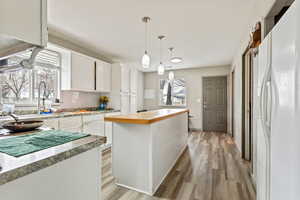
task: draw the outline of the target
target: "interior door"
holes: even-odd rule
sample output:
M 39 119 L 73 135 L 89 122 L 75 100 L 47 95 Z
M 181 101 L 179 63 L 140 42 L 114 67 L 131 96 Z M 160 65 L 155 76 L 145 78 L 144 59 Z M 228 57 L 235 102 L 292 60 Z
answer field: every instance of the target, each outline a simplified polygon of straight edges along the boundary
M 204 77 L 203 80 L 203 130 L 206 131 L 227 132 L 227 77 Z

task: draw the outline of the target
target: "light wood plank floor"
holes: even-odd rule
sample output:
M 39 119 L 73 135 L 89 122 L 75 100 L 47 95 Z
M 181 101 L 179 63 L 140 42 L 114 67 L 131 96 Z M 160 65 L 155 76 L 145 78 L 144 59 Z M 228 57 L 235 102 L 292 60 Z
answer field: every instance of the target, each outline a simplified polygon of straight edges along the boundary
M 158 190 L 153 198 L 149 196 L 114 185 L 114 179 L 112 175 L 111 164 L 111 151 L 103 152 L 103 166 L 102 189 L 103 200 L 158 200 L 167 199 L 190 200 L 255 200 L 255 191 L 249 174 L 249 170 L 246 164 L 240 157 L 240 155 L 232 139 L 225 134 L 217 133 L 212 133 L 194 132 L 189 136 L 188 143 L 188 147 L 180 158 L 177 163 Z

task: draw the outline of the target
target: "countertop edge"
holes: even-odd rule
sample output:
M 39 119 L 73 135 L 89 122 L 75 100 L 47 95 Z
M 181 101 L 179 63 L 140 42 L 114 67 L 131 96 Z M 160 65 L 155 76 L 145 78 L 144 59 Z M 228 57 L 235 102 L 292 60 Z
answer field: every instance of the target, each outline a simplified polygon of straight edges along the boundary
M 106 137 L 94 136 L 91 137 L 95 137 L 95 140 L 91 141 L 87 143 L 73 148 L 49 157 L 37 161 L 26 165 L 0 174 L 0 186 L 17 179 L 38 171 L 56 164 L 60 162 L 68 159 L 80 154 L 101 146 L 101 145 L 106 143 Z
M 107 111 L 93 111 L 77 113 L 70 112 L 62 113 L 46 114 L 42 114 L 38 116 L 28 115 L 19 115 L 17 116 L 21 119 L 19 120 L 36 120 L 34 119 L 41 120 L 53 119 L 58 118 L 56 119 L 69 117 L 84 116 L 99 115 L 104 114 L 102 115 L 118 112 L 120 112 L 120 110 L 111 110 Z M 5 119 L 0 119 L 0 123 L 4 123 L 6 122 L 13 121 L 13 119 L 8 118 Z
M 108 117 L 104 117 L 104 120 L 107 121 L 119 123 L 134 124 L 142 124 L 147 125 L 145 124 L 150 124 L 170 118 L 184 113 L 188 113 L 189 111 L 189 109 L 184 109 L 181 111 L 177 111 L 179 112 L 169 114 L 164 116 L 158 117 L 151 119 L 132 119 L 118 118 L 118 116 Z

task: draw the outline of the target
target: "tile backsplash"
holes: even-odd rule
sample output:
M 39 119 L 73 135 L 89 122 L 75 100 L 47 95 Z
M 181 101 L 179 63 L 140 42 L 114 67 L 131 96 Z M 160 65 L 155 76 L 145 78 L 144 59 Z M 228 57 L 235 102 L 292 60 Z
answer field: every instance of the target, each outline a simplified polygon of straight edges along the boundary
M 89 107 L 95 107 L 99 106 L 99 99 L 101 95 L 106 95 L 101 93 L 87 92 L 67 91 L 62 91 L 61 94 L 61 101 L 62 101 L 59 107 L 62 109 L 78 108 Z

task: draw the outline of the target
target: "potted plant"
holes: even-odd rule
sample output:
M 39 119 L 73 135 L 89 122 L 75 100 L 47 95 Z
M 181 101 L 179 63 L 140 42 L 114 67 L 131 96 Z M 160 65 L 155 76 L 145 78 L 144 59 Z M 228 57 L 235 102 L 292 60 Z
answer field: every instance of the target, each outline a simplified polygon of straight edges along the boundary
M 108 101 L 109 103 L 109 98 L 106 96 L 100 96 L 100 110 L 105 110 L 107 106 Z

